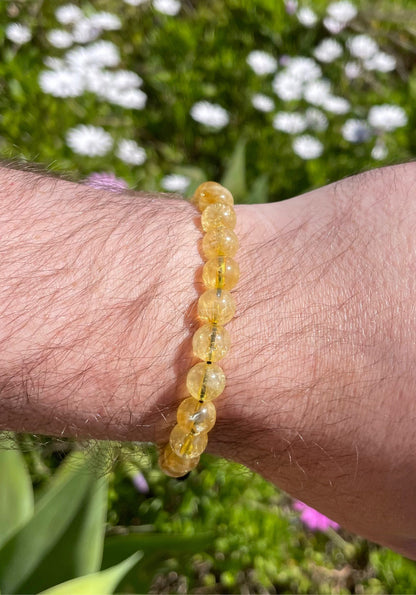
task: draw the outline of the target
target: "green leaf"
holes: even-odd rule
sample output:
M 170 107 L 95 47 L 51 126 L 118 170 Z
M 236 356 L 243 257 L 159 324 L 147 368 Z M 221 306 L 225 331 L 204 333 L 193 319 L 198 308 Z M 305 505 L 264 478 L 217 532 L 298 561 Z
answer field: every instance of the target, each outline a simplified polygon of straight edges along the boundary
M 70 523 L 84 498 L 92 479 L 92 475 L 90 467 L 91 463 L 83 453 L 78 452 L 68 456 L 63 464 L 53 478 L 49 487 L 43 494 L 36 504 L 34 514 L 25 525 L 4 544 L 0 551 L 0 589 L 7 593 L 15 592 L 55 544 Z
M 252 187 L 245 201 L 249 204 L 255 204 L 266 203 L 268 200 L 268 178 L 267 174 L 263 174 L 258 177 L 254 182 Z
M 38 592 L 57 584 L 71 579 L 98 571 L 101 567 L 107 509 L 107 502 L 108 486 L 106 477 L 102 476 L 92 483 L 92 484 L 72 521 L 55 545 L 45 556 L 26 580 L 20 587 L 20 592 Z
M 34 500 L 32 485 L 30 477 L 23 457 L 14 439 L 12 434 L 6 434 L 2 436 L 0 447 L 0 546 L 8 540 L 33 514 Z
M 112 568 L 95 573 L 76 578 L 43 591 L 41 595 L 98 595 L 111 595 L 123 577 L 135 566 L 142 556 L 141 552 L 137 552 L 127 559 Z
M 234 196 L 236 200 L 242 200 L 246 194 L 247 190 L 246 183 L 246 140 L 240 139 L 236 145 L 221 182 Z

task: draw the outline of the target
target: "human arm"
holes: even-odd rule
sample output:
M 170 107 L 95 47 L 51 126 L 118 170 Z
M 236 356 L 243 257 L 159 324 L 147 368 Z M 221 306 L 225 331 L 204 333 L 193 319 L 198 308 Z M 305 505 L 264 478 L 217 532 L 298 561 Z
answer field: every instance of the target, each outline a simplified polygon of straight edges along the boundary
M 297 497 L 320 509 L 349 529 L 415 557 L 415 432 L 413 428 L 415 375 L 414 289 L 415 247 L 413 232 L 416 217 L 411 194 L 415 172 L 411 164 L 363 174 L 282 203 L 237 207 L 241 281 L 235 293 L 238 305 L 237 316 L 227 325 L 232 337 L 232 351 L 222 363 L 228 380 L 225 392 L 216 402 L 219 417 L 209 439 L 210 451 L 246 464 Z M 0 175 L 0 288 L 0 423 L 3 428 L 41 433 L 127 440 L 155 440 L 168 433 L 167 419 L 176 408 L 184 377 L 192 362 L 190 339 L 196 326 L 195 303 L 202 288 L 198 280 L 202 262 L 197 246 L 201 237 L 194 208 L 186 202 L 159 196 L 115 195 L 39 175 L 2 169 Z

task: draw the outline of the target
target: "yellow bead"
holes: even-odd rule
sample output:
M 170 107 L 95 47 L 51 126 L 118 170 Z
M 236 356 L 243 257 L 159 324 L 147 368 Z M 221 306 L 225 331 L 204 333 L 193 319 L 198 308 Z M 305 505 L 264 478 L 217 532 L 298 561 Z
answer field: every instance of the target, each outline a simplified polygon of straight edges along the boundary
M 207 232 L 204 236 L 202 242 L 202 250 L 207 259 L 213 258 L 220 255 L 223 256 L 234 256 L 238 249 L 238 239 L 235 233 L 230 229 L 223 227 L 221 227 Z
M 177 420 L 179 426 L 188 432 L 193 432 L 194 434 L 198 434 L 202 432 L 208 432 L 215 425 L 216 417 L 216 410 L 214 405 L 212 402 L 208 401 L 201 403 L 192 397 L 188 397 L 180 403 L 177 413 Z
M 207 433 L 195 434 L 177 425 L 173 429 L 170 435 L 170 445 L 174 453 L 179 457 L 186 459 L 191 459 L 197 457 L 205 450 L 208 440 Z
M 231 342 L 229 333 L 225 328 L 214 323 L 215 324 L 205 324 L 198 329 L 194 334 L 192 342 L 194 355 L 205 361 L 215 362 L 224 357 L 230 348 Z
M 222 325 L 227 323 L 234 315 L 236 307 L 234 299 L 229 291 L 221 289 L 208 289 L 199 298 L 197 307 L 199 317 L 205 321 Z
M 229 290 L 233 289 L 239 280 L 239 266 L 237 262 L 230 257 L 218 256 L 207 261 L 203 268 L 202 277 L 204 285 L 208 288 L 219 288 Z
M 160 469 L 166 474 L 172 477 L 181 477 L 193 469 L 198 465 L 200 459 L 199 455 L 193 458 L 187 458 L 179 457 L 175 452 L 174 453 L 169 443 L 163 449 L 160 454 L 158 461 Z
M 193 200 L 201 212 L 209 205 L 217 203 L 227 204 L 231 206 L 234 204 L 233 196 L 226 188 L 215 182 L 205 182 L 198 187 L 194 193 L 192 201 Z
M 210 364 L 204 362 L 200 362 L 193 366 L 189 371 L 187 375 L 186 384 L 188 390 L 192 397 L 201 401 L 209 401 L 214 399 L 220 395 L 224 390 L 226 381 L 224 372 L 221 367 L 214 363 Z
M 230 229 L 234 229 L 236 222 L 236 216 L 234 208 L 229 205 L 219 203 L 207 206 L 202 213 L 201 218 L 201 224 L 205 232 L 221 227 L 225 227 Z

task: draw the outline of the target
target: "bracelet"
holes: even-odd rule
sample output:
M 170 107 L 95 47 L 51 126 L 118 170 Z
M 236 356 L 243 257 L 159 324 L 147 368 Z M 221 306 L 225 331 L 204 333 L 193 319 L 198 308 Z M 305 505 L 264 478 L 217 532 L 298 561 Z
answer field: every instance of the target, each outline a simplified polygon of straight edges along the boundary
M 180 403 L 177 413 L 177 425 L 172 429 L 169 441 L 161 450 L 159 457 L 159 467 L 170 477 L 181 477 L 196 467 L 208 441 L 208 433 L 214 426 L 216 419 L 216 409 L 212 401 L 224 391 L 226 379 L 223 370 L 216 362 L 225 356 L 230 347 L 230 335 L 224 326 L 235 314 L 235 302 L 230 292 L 239 280 L 239 265 L 233 258 L 238 248 L 238 239 L 233 230 L 236 223 L 236 215 L 233 207 L 234 201 L 231 193 L 226 188 L 214 182 L 207 182 L 200 185 L 194 193 L 192 201 L 201 212 L 201 225 L 205 233 L 202 243 L 202 251 L 207 261 L 203 266 L 202 278 L 206 291 L 199 297 L 197 311 L 203 324 L 195 333 L 192 340 L 193 352 L 201 361 L 193 366 L 187 374 L 186 385 L 190 395 Z

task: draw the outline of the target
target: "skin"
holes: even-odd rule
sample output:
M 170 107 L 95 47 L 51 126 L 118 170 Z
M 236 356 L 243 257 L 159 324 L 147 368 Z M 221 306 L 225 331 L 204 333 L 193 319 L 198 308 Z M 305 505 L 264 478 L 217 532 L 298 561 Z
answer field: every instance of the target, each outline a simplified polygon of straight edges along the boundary
M 416 251 L 415 164 L 405 164 L 361 174 L 280 203 L 237 206 L 237 232 L 241 246 L 237 256 L 242 274 L 236 291 L 237 314 L 227 326 L 232 338 L 232 350 L 221 363 L 227 378 L 227 387 L 217 402 L 217 423 L 209 435 L 208 451 L 244 464 L 350 530 L 416 559 L 416 447 L 416 361 L 415 289 Z M 167 438 L 179 400 L 184 397 L 185 374 L 194 362 L 191 351 L 192 334 L 197 329 L 196 302 L 203 289 L 200 278 L 203 261 L 198 248 L 202 235 L 195 207 L 184 200 L 137 193 L 113 194 L 34 173 L 0 168 L 0 427 L 8 430 L 103 439 L 163 442 Z

